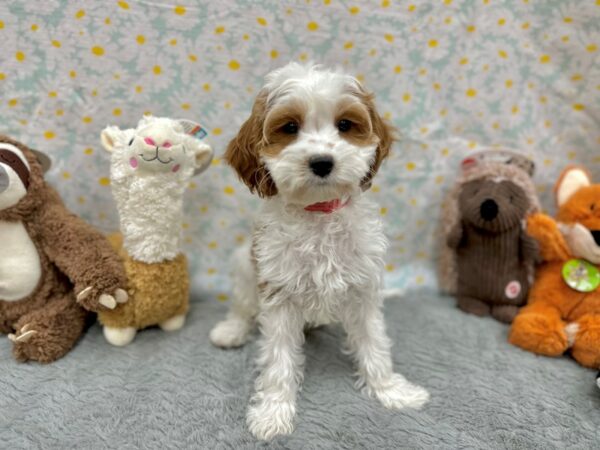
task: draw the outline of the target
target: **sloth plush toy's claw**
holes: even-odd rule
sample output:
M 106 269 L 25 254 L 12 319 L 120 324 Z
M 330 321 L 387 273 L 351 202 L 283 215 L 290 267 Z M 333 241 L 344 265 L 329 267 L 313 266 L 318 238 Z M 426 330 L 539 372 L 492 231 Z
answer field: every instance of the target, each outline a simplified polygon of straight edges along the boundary
M 21 334 L 16 335 L 12 333 L 8 335 L 8 339 L 16 343 L 24 343 L 28 341 L 33 335 L 37 333 L 35 330 L 26 330 L 26 327 L 28 327 L 28 323 L 18 332 Z
M 90 295 L 92 291 L 92 287 L 90 286 L 80 292 L 76 297 L 77 302 L 80 302 L 84 300 Z
M 116 307 L 117 303 L 117 302 L 113 296 L 105 294 L 102 294 L 99 299 L 99 303 L 104 306 L 110 309 L 114 309 Z
M 98 299 L 98 303 L 103 306 L 111 310 L 115 308 L 118 304 L 122 304 L 128 301 L 128 293 L 123 289 L 119 288 L 115 290 L 114 295 L 106 294 L 102 294 Z M 83 304 L 84 307 L 89 307 L 89 305 L 85 305 L 85 301 L 89 298 L 93 291 L 93 287 L 89 286 L 84 289 L 77 294 L 76 299 L 78 303 Z
M 114 299 L 115 297 L 116 302 L 120 304 L 125 303 L 128 301 L 128 294 L 125 290 L 121 289 L 117 289 L 115 292 Z

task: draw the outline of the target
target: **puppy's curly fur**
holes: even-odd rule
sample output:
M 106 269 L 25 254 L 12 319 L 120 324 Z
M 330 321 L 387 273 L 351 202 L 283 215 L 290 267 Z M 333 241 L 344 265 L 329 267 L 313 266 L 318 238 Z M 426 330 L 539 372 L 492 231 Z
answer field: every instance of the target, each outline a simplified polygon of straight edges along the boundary
M 247 417 L 249 429 L 260 440 L 292 432 L 296 407 L 296 395 L 302 378 L 304 327 L 340 321 L 347 332 L 347 348 L 358 364 L 359 385 L 389 408 L 420 407 L 428 400 L 427 392 L 394 372 L 381 307 L 380 288 L 386 243 L 377 209 L 363 193 L 390 150 L 394 135 L 393 130 L 377 113 L 372 98 L 353 77 L 335 71 L 292 63 L 268 75 L 265 86 L 257 98 L 252 114 L 227 149 L 226 158 L 249 188 L 265 198 L 255 225 L 251 244 L 239 250 L 236 255 L 233 305 L 226 320 L 216 325 L 210 336 L 215 346 L 232 347 L 244 344 L 258 322 L 262 335 L 258 362 L 262 369 Z

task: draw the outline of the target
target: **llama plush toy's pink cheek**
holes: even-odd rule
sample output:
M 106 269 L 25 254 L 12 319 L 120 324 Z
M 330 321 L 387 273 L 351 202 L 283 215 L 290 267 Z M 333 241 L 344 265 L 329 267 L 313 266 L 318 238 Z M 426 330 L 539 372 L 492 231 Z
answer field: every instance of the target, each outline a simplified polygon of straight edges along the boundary
M 175 173 L 179 171 L 180 167 L 180 166 L 181 165 L 177 164 L 172 168 L 172 172 Z
M 138 162 L 136 158 L 135 157 L 131 157 L 129 161 L 130 165 L 133 169 L 136 169 L 138 166 Z

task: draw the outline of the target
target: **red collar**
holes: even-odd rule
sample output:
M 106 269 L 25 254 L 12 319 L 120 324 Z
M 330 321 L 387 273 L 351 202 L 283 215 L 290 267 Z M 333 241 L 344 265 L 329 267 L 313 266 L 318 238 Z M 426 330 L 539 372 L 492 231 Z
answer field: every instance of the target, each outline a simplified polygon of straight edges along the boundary
M 313 212 L 321 212 L 326 214 L 330 214 L 344 207 L 348 204 L 349 200 L 344 201 L 343 203 L 341 199 L 336 199 L 324 202 L 320 202 L 309 205 L 304 208 L 306 211 Z

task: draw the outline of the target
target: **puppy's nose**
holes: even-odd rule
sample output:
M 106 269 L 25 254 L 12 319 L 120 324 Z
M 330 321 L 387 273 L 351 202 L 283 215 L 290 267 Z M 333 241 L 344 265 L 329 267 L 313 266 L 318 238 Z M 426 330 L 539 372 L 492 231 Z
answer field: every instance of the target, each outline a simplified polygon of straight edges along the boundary
M 487 221 L 492 221 L 497 217 L 498 213 L 498 206 L 496 202 L 492 199 L 486 199 L 480 206 L 480 214 L 482 218 Z
M 325 155 L 320 155 L 309 158 L 309 166 L 312 172 L 316 175 L 323 178 L 330 174 L 334 166 L 334 162 L 333 157 Z
M 600 230 L 591 230 L 591 233 L 593 237 L 596 244 L 600 246 Z

